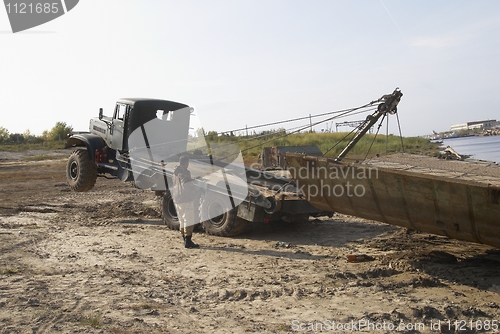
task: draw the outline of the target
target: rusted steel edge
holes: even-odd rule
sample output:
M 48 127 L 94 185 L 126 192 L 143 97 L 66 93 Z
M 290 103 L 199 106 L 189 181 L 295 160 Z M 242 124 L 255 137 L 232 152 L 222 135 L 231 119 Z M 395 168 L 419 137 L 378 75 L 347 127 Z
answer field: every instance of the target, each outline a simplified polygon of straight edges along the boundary
M 349 202 L 351 207 L 346 208 L 335 205 L 335 198 L 305 194 L 311 204 L 321 206 L 329 205 L 332 211 L 350 214 L 355 211 L 360 217 L 376 220 L 393 225 L 408 227 L 425 232 L 442 235 L 457 239 L 486 244 L 500 248 L 500 186 L 485 182 L 415 172 L 395 169 L 367 164 L 359 164 L 338 162 L 330 158 L 306 156 L 299 154 L 289 153 L 287 157 L 291 173 L 297 181 L 311 185 L 318 185 L 318 181 L 325 180 L 328 185 L 329 180 L 317 177 L 309 179 L 296 174 L 293 168 L 303 168 L 316 169 L 320 167 L 325 168 L 374 168 L 385 177 L 394 175 L 397 189 L 396 194 L 402 193 L 403 210 L 392 211 L 392 219 L 385 216 L 391 213 L 391 203 L 381 203 L 379 199 L 380 188 L 376 190 L 371 179 L 362 182 L 370 189 L 370 197 L 365 199 L 359 198 L 341 198 L 345 202 Z M 454 211 L 457 207 L 455 202 L 445 206 L 441 203 L 437 187 L 442 185 L 449 192 L 443 203 L 447 203 L 446 199 L 453 198 L 452 190 L 459 186 L 465 193 L 465 197 L 460 205 L 465 208 L 469 217 L 464 217 Z M 407 198 L 407 192 L 401 179 L 411 180 L 411 186 L 416 187 L 429 185 L 426 181 L 431 182 L 432 189 L 427 188 L 433 198 L 428 198 L 426 203 L 413 201 Z M 424 220 L 420 217 L 413 217 L 409 206 L 415 204 L 421 205 L 428 209 L 427 216 L 434 219 Z M 404 223 L 393 223 L 400 220 L 402 211 L 406 217 Z M 386 188 L 385 198 L 389 198 L 395 195 Z M 485 221 L 477 221 L 478 217 L 486 217 Z M 451 213 L 452 217 L 442 216 Z M 339 180 L 337 184 L 341 184 L 342 180 Z M 483 196 L 485 191 L 488 196 Z M 445 194 L 441 188 L 441 194 Z M 359 214 L 360 210 L 363 214 Z

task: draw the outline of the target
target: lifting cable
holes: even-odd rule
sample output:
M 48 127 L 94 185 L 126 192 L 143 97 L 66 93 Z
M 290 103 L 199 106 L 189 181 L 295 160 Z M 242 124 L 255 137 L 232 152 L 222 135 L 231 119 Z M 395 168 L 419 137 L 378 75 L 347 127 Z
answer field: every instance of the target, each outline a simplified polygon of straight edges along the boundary
M 366 159 L 375 141 L 381 127 L 383 123 L 383 119 L 387 117 L 386 134 L 386 156 L 388 153 L 388 149 L 389 127 L 389 118 L 387 112 L 383 114 L 383 116 L 378 126 L 377 131 L 368 149 L 364 159 Z M 324 156 L 353 133 L 353 132 L 357 131 L 356 136 L 352 140 L 358 136 L 361 132 L 363 127 L 369 123 L 369 116 L 364 122 L 360 124 L 345 136 L 338 142 L 324 153 L 323 156 Z M 404 147 L 402 133 L 398 114 L 396 108 L 393 110 L 388 112 L 392 114 L 396 114 L 398 125 L 402 151 L 404 154 Z M 386 95 L 377 101 L 373 101 L 372 103 L 378 102 L 390 95 Z M 351 145 L 352 141 L 347 145 Z
M 384 120 L 387 116 L 387 114 L 384 114 L 377 128 L 376 134 L 375 135 L 371 143 L 369 148 L 368 149 L 364 159 L 362 160 L 366 160 L 366 159 L 370 151 L 377 136 Z
M 399 117 L 397 112 L 396 111 L 396 116 L 398 125 L 400 138 L 401 142 L 402 152 L 405 153 L 404 148 L 402 133 L 400 123 Z
M 334 145 L 326 151 L 323 155 L 324 156 L 337 146 L 349 136 L 355 131 L 359 130 L 364 123 L 361 123 L 352 130 L 345 136 Z
M 313 124 L 303 125 L 296 127 L 285 129 L 285 134 L 277 138 L 273 138 L 269 140 L 247 149 L 242 150 L 242 152 L 262 145 L 275 140 L 281 139 L 287 136 L 301 131 L 306 129 L 320 124 L 325 123 L 333 119 L 344 116 L 344 114 L 332 117 L 331 117 Z M 254 137 L 248 137 L 232 142 L 218 146 L 220 148 L 231 145 L 263 138 L 271 136 L 275 136 L 278 132 L 272 133 L 262 134 L 258 136 Z M 373 108 L 364 110 L 350 113 L 349 116 L 365 113 L 371 111 L 375 109 L 375 107 Z M 354 109 L 366 108 L 364 106 Z M 222 133 L 227 133 L 226 131 Z
M 343 113 L 315 123 L 300 127 L 299 129 L 285 134 L 276 138 L 273 138 L 269 140 L 250 147 L 243 150 L 240 151 L 242 152 L 247 151 L 256 147 L 261 146 L 269 142 L 283 138 L 292 134 L 297 133 L 308 128 L 310 128 L 317 125 L 346 115 L 360 109 L 365 108 L 371 105 L 371 103 L 370 103 L 363 106 L 355 108 L 339 111 Z M 366 112 L 369 110 L 365 110 L 361 112 Z
M 369 153 L 378 134 L 383 122 L 384 118 L 388 117 L 387 118 L 386 129 L 386 156 L 388 153 L 388 139 L 389 117 L 385 114 L 384 114 L 378 126 L 377 131 L 371 143 L 365 156 L 364 161 L 367 157 Z M 401 141 L 401 145 L 402 151 L 404 154 L 404 150 L 403 139 L 400 124 L 398 113 L 396 111 L 396 116 L 398 124 L 399 132 L 399 136 Z
M 372 103 L 367 104 L 367 105 L 356 108 L 339 110 L 337 111 L 333 111 L 315 115 L 311 115 L 297 118 L 269 123 L 253 126 L 225 131 L 218 132 L 218 134 L 223 134 L 240 131 L 247 130 L 275 125 L 291 122 L 319 117 L 333 114 L 347 112 L 357 110 L 368 106 L 372 104 Z

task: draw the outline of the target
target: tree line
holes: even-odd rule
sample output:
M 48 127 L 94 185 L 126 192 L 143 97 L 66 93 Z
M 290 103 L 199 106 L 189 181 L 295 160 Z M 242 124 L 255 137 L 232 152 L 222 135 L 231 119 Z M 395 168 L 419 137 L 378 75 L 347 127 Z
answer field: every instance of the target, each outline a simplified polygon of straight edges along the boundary
M 72 131 L 73 127 L 68 125 L 64 122 L 57 122 L 54 127 L 50 130 L 46 130 L 39 136 L 32 135 L 29 129 L 22 133 L 11 133 L 5 128 L 0 126 L 0 144 L 8 145 L 25 144 L 37 144 L 47 142 L 53 142 L 65 140 Z

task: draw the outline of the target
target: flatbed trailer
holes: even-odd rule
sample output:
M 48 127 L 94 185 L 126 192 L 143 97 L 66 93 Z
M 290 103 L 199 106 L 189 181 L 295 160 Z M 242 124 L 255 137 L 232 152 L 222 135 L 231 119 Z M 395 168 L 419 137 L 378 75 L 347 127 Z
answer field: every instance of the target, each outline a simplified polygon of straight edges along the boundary
M 280 222 L 295 223 L 307 221 L 311 217 L 327 216 L 331 217 L 333 213 L 315 207 L 305 199 L 293 180 L 268 171 L 245 167 L 245 172 L 249 194 L 237 204 L 227 208 L 229 204 L 212 195 L 210 199 L 198 200 L 199 206 L 196 216 L 204 216 L 199 212 L 203 209 L 203 205 L 208 206 L 212 204 L 205 201 L 219 201 L 215 205 L 221 206 L 220 215 L 212 216 L 200 222 L 207 233 L 220 236 L 234 236 L 246 230 L 250 223 L 271 223 Z M 203 175 L 208 168 L 202 166 L 207 163 L 208 158 L 203 156 L 190 155 L 190 169 L 193 177 L 198 178 L 193 181 L 200 189 L 200 194 L 209 190 L 211 194 L 218 193 L 225 195 L 227 189 L 211 181 L 210 176 Z M 169 188 L 159 187 L 155 183 L 149 188 L 155 191 L 157 195 L 162 197 L 162 216 L 165 223 L 170 229 L 179 230 L 179 223 L 172 196 Z M 166 182 L 159 182 L 165 184 L 172 184 L 172 173 L 168 171 L 174 169 L 167 164 L 176 165 L 175 161 L 163 165 L 161 170 L 148 168 L 148 172 L 153 170 L 152 179 L 166 178 Z M 218 162 L 211 159 L 212 164 L 223 166 L 223 162 Z

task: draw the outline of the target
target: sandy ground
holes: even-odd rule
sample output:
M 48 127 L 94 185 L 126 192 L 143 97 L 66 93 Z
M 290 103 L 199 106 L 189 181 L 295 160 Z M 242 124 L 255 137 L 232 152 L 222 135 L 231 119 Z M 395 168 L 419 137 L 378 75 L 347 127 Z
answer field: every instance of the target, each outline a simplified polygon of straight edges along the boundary
M 99 178 L 95 188 L 87 193 L 71 193 L 65 182 L 65 152 L 53 153 L 54 160 L 30 161 L 0 151 L 0 333 L 246 333 L 343 332 L 359 331 L 385 333 L 498 332 L 500 317 L 500 251 L 487 246 L 457 241 L 337 214 L 331 219 L 314 219 L 295 225 L 254 225 L 248 233 L 232 238 L 222 238 L 196 233 L 193 239 L 202 246 L 196 250 L 182 248 L 180 234 L 164 227 L 159 211 L 159 200 L 152 192 L 137 189 L 119 181 Z M 372 260 L 358 263 L 347 263 L 347 254 L 367 254 Z M 31 152 L 32 157 L 43 153 Z

